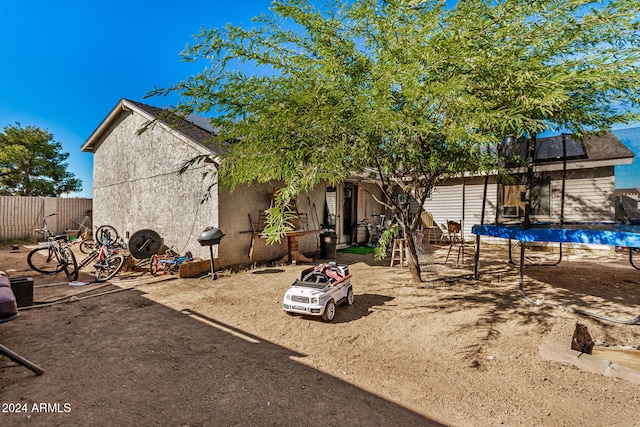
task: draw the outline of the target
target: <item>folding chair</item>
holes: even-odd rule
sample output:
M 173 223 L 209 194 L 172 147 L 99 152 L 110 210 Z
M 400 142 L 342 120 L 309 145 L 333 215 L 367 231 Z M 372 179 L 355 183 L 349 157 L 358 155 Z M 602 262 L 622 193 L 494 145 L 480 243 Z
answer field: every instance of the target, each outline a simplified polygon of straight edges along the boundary
M 441 233 L 440 234 L 439 240 L 440 244 L 444 243 L 445 238 L 447 242 L 450 242 L 449 233 L 449 231 L 446 225 L 442 224 L 437 224 L 439 228 Z

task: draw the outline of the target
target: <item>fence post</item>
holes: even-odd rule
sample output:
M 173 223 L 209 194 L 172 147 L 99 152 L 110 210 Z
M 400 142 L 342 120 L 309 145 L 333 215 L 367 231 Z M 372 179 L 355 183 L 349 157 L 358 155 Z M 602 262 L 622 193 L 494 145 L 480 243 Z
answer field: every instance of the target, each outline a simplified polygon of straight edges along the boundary
M 58 213 L 57 198 L 53 197 L 43 197 L 43 217 L 50 214 L 54 213 Z M 59 225 L 61 220 L 58 215 L 56 215 L 47 219 L 48 228 L 55 234 L 61 233 Z

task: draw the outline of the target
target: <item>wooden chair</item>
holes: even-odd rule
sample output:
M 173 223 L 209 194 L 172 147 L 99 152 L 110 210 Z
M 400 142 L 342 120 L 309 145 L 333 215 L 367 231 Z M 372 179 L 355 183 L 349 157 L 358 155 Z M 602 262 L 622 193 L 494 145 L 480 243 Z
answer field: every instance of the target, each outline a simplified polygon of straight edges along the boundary
M 433 217 L 431 213 L 426 211 L 421 212 L 421 218 L 422 226 L 423 230 L 426 230 L 427 243 L 431 243 L 432 238 L 433 236 L 433 242 L 436 243 L 436 232 L 435 232 L 438 227 L 436 223 L 434 222 Z
M 252 236 L 248 255 L 249 259 L 253 259 L 253 254 L 255 243 L 256 238 L 261 237 L 264 230 L 266 218 L 266 210 L 259 210 L 257 222 L 253 221 L 251 214 L 248 214 L 248 218 L 251 226 Z
M 464 264 L 464 236 L 463 231 L 461 226 L 461 222 L 447 221 L 447 228 L 450 247 L 446 258 L 445 263 L 446 264 L 453 248 L 456 247 L 458 251 L 456 264 L 458 264 L 460 260 L 460 256 L 462 253 L 462 261 Z

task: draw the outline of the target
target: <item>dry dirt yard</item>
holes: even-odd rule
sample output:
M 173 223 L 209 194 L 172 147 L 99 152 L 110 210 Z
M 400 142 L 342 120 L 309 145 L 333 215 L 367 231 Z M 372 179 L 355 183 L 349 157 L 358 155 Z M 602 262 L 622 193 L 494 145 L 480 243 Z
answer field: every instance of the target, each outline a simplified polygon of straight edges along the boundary
M 576 321 L 586 326 L 598 345 L 639 347 L 640 326 L 623 325 L 578 315 L 570 308 L 579 307 L 616 318 L 629 319 L 640 315 L 640 272 L 629 266 L 626 253 L 603 255 L 568 254 L 557 267 L 526 267 L 526 290 L 533 299 L 544 299 L 542 306 L 529 303 L 519 294 L 517 269 L 506 264 L 506 249 L 482 249 L 480 281 L 472 280 L 472 256 L 468 254 L 464 264 L 444 263 L 447 247 L 428 247 L 421 257 L 426 284 L 412 285 L 408 270 L 373 262 L 372 256 L 338 254 L 338 261 L 350 264 L 356 300 L 352 307 L 339 306 L 334 323 L 283 314 L 280 300 L 303 267 L 293 265 L 261 267 L 240 273 L 222 272 L 217 279 L 182 279 L 149 281 L 150 274 L 125 273 L 104 288 L 69 288 L 63 276 L 45 277 L 28 270 L 25 260 L 28 249 L 0 248 L 0 268 L 12 277 L 33 276 L 35 284 L 34 300 L 59 302 L 21 311 L 18 319 L 0 325 L 0 342 L 45 369 L 41 377 L 20 366 L 0 370 L 1 426 L 139 425 L 144 426 L 293 426 L 308 424 L 334 426 L 453 426 L 532 425 L 640 426 L 640 384 L 590 372 L 569 364 L 540 357 L 539 346 L 552 342 L 564 343 L 568 349 Z M 70 300 L 70 292 L 82 292 Z

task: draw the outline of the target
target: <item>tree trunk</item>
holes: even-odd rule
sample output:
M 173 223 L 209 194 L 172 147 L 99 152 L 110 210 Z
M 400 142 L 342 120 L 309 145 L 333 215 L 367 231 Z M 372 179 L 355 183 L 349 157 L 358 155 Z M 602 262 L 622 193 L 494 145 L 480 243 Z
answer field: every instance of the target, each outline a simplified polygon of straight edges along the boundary
M 422 282 L 421 275 L 421 271 L 417 254 L 416 246 L 411 232 L 405 231 L 404 236 L 405 245 L 407 249 L 407 264 L 414 283 L 418 285 Z

